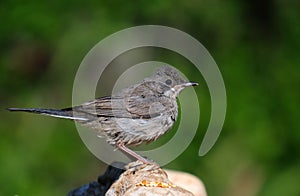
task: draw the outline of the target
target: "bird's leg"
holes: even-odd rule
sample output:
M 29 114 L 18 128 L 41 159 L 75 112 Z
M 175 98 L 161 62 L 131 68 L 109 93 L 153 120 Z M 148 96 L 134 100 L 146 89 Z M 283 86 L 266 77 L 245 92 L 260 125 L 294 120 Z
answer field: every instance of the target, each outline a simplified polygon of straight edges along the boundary
M 130 149 L 125 146 L 126 145 L 121 144 L 117 144 L 118 149 L 119 149 L 126 154 L 131 156 L 132 159 L 132 157 L 134 158 L 141 161 L 142 162 L 146 164 L 150 163 L 152 164 L 154 163 L 141 156 L 136 153 Z

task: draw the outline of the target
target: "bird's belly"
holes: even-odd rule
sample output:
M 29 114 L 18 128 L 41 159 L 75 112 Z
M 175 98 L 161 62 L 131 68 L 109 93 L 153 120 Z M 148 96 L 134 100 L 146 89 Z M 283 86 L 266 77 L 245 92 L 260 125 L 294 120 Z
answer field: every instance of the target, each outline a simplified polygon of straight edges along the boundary
M 165 133 L 171 128 L 174 123 L 170 115 L 162 115 L 154 118 L 148 119 L 133 119 L 123 118 L 113 119 L 114 123 L 110 123 L 110 125 L 114 124 L 114 126 L 107 127 L 108 130 L 106 132 L 107 139 L 110 144 L 114 144 L 118 142 L 121 142 L 126 145 L 137 145 L 143 142 L 148 142 L 153 141 Z

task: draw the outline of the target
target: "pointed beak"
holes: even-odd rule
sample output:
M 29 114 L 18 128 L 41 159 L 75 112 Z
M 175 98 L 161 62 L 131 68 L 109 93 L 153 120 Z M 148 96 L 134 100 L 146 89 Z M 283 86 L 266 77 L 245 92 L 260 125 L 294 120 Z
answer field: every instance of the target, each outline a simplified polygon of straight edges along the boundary
M 183 89 L 187 87 L 193 86 L 197 86 L 199 84 L 195 82 L 185 82 L 187 83 L 180 84 L 175 86 L 174 89 L 177 90 L 181 91 Z
M 199 84 L 195 82 L 188 82 L 182 85 L 185 87 L 193 86 L 197 86 Z

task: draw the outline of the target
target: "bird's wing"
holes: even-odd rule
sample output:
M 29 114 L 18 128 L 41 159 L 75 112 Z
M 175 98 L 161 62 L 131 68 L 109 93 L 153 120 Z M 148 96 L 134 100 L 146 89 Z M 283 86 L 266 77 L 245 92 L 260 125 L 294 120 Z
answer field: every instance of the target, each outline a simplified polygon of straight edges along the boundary
M 142 118 L 152 118 L 160 115 L 169 111 L 173 109 L 173 105 L 169 98 L 163 96 L 161 97 L 156 96 L 152 95 L 147 95 L 142 97 L 140 96 L 132 96 L 127 98 L 126 101 L 126 107 L 129 112 L 134 116 L 134 115 L 139 116 Z
M 126 97 L 105 97 L 99 98 L 81 105 L 70 108 L 62 109 L 65 111 L 72 111 L 74 116 L 78 116 L 82 117 L 84 116 L 90 119 L 97 117 L 107 117 L 126 118 L 139 119 L 137 118 L 146 119 L 152 118 L 159 115 L 164 112 L 166 112 L 166 108 L 168 108 L 167 104 L 160 104 L 161 100 L 154 96 L 149 94 L 145 96 L 139 96 L 133 95 Z
M 88 118 L 89 119 L 91 119 L 99 117 L 114 117 L 127 118 L 131 118 L 130 113 L 127 112 L 125 107 L 124 106 L 122 97 L 102 97 L 85 103 L 81 105 L 69 108 L 66 108 L 62 110 L 72 112 L 74 116 L 84 116 Z

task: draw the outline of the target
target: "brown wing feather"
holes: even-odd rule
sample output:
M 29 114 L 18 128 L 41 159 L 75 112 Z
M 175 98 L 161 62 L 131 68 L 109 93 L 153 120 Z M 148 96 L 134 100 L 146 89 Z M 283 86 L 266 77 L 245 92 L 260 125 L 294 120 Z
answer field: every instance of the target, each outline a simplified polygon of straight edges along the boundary
M 105 97 L 99 98 L 81 105 L 70 108 L 63 109 L 63 111 L 68 111 L 73 112 L 74 115 L 78 117 L 84 117 L 92 120 L 93 119 L 99 117 L 108 117 L 125 118 L 129 118 L 138 119 L 136 118 L 147 119 L 152 118 L 159 115 L 164 112 L 166 112 L 165 107 L 155 107 L 155 104 L 160 102 L 156 99 L 158 98 L 154 99 L 154 95 L 149 94 L 144 97 L 132 96 L 124 98 L 122 97 Z

